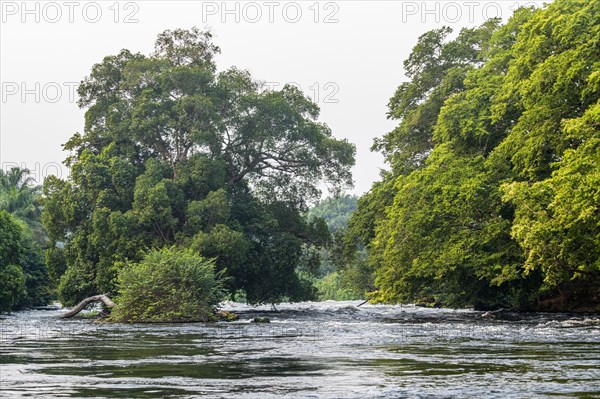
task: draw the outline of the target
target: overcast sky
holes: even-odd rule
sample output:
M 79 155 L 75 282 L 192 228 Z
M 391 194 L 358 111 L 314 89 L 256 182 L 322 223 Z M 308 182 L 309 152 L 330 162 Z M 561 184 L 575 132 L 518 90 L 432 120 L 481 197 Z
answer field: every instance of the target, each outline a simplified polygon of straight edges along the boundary
M 90 72 L 92 65 L 124 48 L 145 53 L 151 52 L 157 34 L 167 29 L 198 27 L 211 29 L 222 52 L 216 60 L 220 70 L 234 65 L 249 70 L 255 78 L 269 83 L 274 87 L 293 81 L 318 103 L 322 110 L 320 120 L 331 127 L 336 137 L 345 138 L 357 145 L 357 157 L 354 171 L 355 193 L 360 194 L 368 190 L 385 166 L 381 155 L 369 151 L 372 141 L 393 128 L 397 122 L 386 120 L 386 103 L 404 78 L 402 64 L 421 33 L 446 25 L 456 30 L 480 24 L 488 18 L 498 16 L 507 19 L 518 6 L 543 4 L 541 2 L 504 0 L 494 1 L 267 1 L 246 2 L 227 1 L 55 1 L 0 1 L 0 79 L 2 86 L 0 110 L 0 162 L 5 170 L 15 164 L 29 168 L 38 180 L 49 174 L 66 174 L 61 146 L 73 133 L 82 131 L 84 111 L 76 107 L 75 85 Z

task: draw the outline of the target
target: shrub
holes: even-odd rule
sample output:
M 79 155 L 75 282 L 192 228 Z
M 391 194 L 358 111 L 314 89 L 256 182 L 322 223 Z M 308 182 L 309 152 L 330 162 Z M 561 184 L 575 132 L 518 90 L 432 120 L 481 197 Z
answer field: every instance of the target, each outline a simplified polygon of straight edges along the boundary
M 128 265 L 120 271 L 118 278 L 118 294 L 111 315 L 112 321 L 127 322 L 183 322 L 206 321 L 214 319 L 214 308 L 223 298 L 223 287 L 222 272 L 216 274 L 214 260 L 206 259 L 189 249 L 163 248 L 148 251 L 141 262 Z

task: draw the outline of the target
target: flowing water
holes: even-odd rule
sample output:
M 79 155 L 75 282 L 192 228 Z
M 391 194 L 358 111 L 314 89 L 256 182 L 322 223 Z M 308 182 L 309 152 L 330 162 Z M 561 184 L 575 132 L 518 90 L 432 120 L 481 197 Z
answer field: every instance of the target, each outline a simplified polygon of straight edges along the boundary
M 29 397 L 184 398 L 188 397 L 241 398 L 319 398 L 494 397 L 500 398 L 571 397 L 589 398 L 600 397 L 600 317 L 562 314 L 489 314 L 467 310 L 431 309 L 413 307 L 368 305 L 354 307 L 358 302 L 327 302 L 280 305 L 275 312 L 270 306 L 256 307 L 230 303 L 225 308 L 240 314 L 238 322 L 130 325 L 99 323 L 86 320 L 58 320 L 61 310 L 17 312 L 0 321 L 0 396 L 8 398 Z M 269 317 L 270 323 L 252 323 L 253 317 Z

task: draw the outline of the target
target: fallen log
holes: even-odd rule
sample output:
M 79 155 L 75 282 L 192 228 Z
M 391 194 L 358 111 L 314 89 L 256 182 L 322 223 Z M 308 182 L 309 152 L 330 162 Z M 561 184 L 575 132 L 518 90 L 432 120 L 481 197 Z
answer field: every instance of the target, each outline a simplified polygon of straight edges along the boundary
M 86 308 L 90 304 L 96 302 L 102 302 L 106 307 L 111 308 L 115 306 L 114 304 L 106 294 L 97 295 L 86 298 L 79 303 L 79 304 L 69 311 L 63 314 L 60 318 L 70 318 L 76 315 Z

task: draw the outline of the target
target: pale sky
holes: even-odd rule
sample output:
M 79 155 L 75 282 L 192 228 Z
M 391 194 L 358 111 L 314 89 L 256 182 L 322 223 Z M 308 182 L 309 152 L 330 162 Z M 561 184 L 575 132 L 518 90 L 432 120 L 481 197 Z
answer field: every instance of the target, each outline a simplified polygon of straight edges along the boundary
M 337 138 L 346 138 L 357 146 L 356 166 L 353 170 L 355 184 L 354 193 L 363 194 L 379 176 L 379 170 L 385 167 L 382 156 L 369 150 L 373 140 L 391 130 L 398 122 L 386 120 L 387 102 L 404 78 L 402 63 L 422 33 L 443 26 L 450 26 L 456 31 L 478 25 L 491 17 L 499 16 L 506 20 L 517 7 L 529 5 L 541 6 L 543 2 L 505 0 L 485 1 L 175 1 L 154 0 L 142 1 L 2 1 L 0 5 L 0 163 L 5 170 L 16 164 L 30 169 L 34 178 L 39 180 L 48 174 L 60 174 L 64 177 L 68 172 L 62 163 L 66 155 L 60 147 L 74 132 L 82 132 L 85 110 L 77 108 L 75 88 L 77 83 L 88 74 L 94 64 L 124 48 L 146 54 L 152 51 L 157 34 L 167 29 L 198 27 L 211 29 L 222 52 L 216 59 L 219 69 L 225 69 L 233 65 L 250 71 L 255 78 L 276 85 L 294 82 L 321 107 L 320 121 L 327 123 Z

